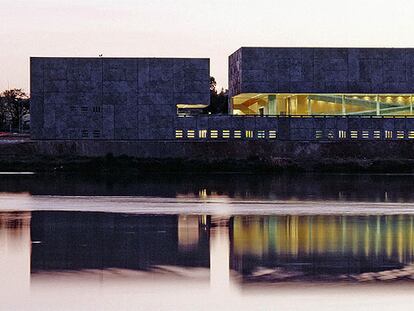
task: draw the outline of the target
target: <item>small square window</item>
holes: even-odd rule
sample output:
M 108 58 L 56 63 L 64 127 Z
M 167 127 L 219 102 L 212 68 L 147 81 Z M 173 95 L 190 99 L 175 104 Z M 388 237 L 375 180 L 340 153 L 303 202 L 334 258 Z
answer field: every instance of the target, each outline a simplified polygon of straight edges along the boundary
M 386 130 L 385 133 L 385 138 L 388 139 L 392 139 L 393 137 L 393 132 L 389 130 Z
M 234 134 L 234 138 L 238 139 L 241 138 L 241 130 L 235 130 L 233 134 Z
M 315 138 L 318 139 L 322 139 L 323 137 L 323 131 L 321 130 L 316 130 L 315 133 Z
M 183 138 L 183 130 L 175 130 L 175 138 Z
M 257 138 L 262 139 L 266 138 L 265 137 L 265 131 L 263 130 L 258 130 L 257 133 Z
M 404 139 L 405 137 L 405 131 L 398 131 L 396 132 L 397 138 L 398 139 Z
M 351 129 L 350 134 L 351 139 L 358 139 L 358 131 L 356 130 L 352 130 Z
M 214 139 L 218 138 L 218 130 L 210 130 L 210 138 Z
M 276 133 L 276 131 L 274 130 L 269 130 L 268 135 L 269 139 L 275 139 L 277 138 Z

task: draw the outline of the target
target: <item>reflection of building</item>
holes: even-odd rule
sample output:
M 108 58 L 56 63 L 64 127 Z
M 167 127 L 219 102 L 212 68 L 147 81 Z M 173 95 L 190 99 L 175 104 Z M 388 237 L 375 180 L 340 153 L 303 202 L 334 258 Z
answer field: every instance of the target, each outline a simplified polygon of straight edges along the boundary
M 2 212 L 0 215 L 0 277 L 4 286 L 7 282 L 7 290 L 16 297 L 9 297 L 12 299 L 20 299 L 23 294 L 28 294 L 30 283 L 30 267 L 31 245 L 30 228 L 31 212 Z
M 388 270 L 401 267 L 414 261 L 414 216 L 269 216 L 235 216 L 233 221 L 231 266 L 246 275 L 250 275 L 259 267 L 280 268 L 314 274 L 344 274 Z
M 202 227 L 203 216 L 190 217 L 191 221 L 187 223 L 179 220 L 179 216 L 144 216 L 109 213 L 95 213 L 33 212 L 31 230 L 32 239 L 42 241 L 42 243 L 33 245 L 31 267 L 33 273 L 44 271 L 96 269 L 115 268 L 137 270 L 149 270 L 157 266 L 209 267 L 209 242 L 208 231 Z M 194 223 L 201 224 L 195 229 Z M 187 242 L 191 240 L 191 247 L 188 246 Z M 187 232 L 183 239 L 183 231 Z M 187 224 L 190 228 L 186 229 Z
M 138 140 L 256 140 L 287 140 L 352 139 L 395 140 L 414 139 L 414 119 L 404 117 L 413 115 L 414 73 L 414 49 L 350 48 L 241 48 L 229 57 L 229 115 L 200 115 L 200 111 L 209 104 L 209 59 L 160 59 L 137 58 L 133 59 L 79 58 L 31 58 L 31 118 L 32 135 L 33 139 Z

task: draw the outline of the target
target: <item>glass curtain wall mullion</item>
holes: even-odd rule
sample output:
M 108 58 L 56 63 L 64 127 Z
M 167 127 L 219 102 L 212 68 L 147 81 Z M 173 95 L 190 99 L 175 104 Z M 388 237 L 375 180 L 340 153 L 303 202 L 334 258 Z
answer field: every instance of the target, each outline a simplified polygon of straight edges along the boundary
M 248 94 L 239 94 L 231 99 L 233 114 L 242 115 L 290 115 L 294 116 L 317 115 L 338 115 L 347 116 L 360 115 L 375 116 L 385 115 L 390 116 L 397 115 L 402 116 L 414 114 L 414 103 L 413 94 L 330 94 L 326 93 L 310 94 L 276 93 L 272 94 L 250 93 Z

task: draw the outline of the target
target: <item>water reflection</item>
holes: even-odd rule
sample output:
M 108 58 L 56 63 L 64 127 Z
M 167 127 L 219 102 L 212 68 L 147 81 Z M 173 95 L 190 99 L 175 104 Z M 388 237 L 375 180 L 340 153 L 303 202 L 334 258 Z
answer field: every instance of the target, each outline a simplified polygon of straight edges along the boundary
M 217 174 L 187 175 L 150 174 L 136 177 L 128 176 L 119 177 L 101 176 L 95 178 L 75 175 L 4 175 L 0 180 L 0 193 L 11 192 L 15 193 L 22 192 L 38 195 L 93 196 L 133 196 L 175 198 L 195 198 L 203 200 L 214 198 L 233 198 L 245 200 L 324 200 L 386 202 L 414 202 L 414 192 L 411 185 L 414 181 L 414 175 L 350 175 L 308 174 L 259 175 L 245 174 Z
M 266 281 L 271 282 L 305 280 L 354 280 L 358 281 L 405 278 L 409 278 L 414 275 L 411 265 L 414 260 L 414 215 L 392 215 L 390 216 L 236 216 L 233 221 L 233 227 L 231 231 L 232 243 L 231 266 L 240 273 L 245 281 Z
M 64 272 L 95 271 L 140 271 L 154 275 L 158 274 L 191 277 L 197 274 L 210 279 L 211 287 L 218 289 L 228 287 L 231 281 L 240 284 L 258 282 L 267 283 L 321 281 L 325 282 L 407 280 L 414 278 L 414 215 L 364 216 L 252 216 L 212 217 L 205 215 L 143 215 L 84 212 L 2 212 L 0 216 L 0 268 L 3 276 L 12 274 L 15 281 L 28 287 L 30 274 L 34 277 L 44 274 L 52 275 Z

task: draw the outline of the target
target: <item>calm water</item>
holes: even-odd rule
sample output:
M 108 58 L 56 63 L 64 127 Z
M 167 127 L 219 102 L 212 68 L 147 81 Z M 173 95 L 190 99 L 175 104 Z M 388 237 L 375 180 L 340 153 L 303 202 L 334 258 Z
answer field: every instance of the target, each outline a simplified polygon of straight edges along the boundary
M 395 309 L 410 309 L 414 287 L 414 196 L 411 192 L 414 176 L 402 175 L 311 175 L 267 176 L 237 175 L 183 176 L 161 175 L 144 178 L 84 178 L 68 176 L 2 175 L 0 181 L 0 310 L 214 310 L 218 309 L 249 310 L 363 310 L 371 309 L 387 310 L 390 305 Z

